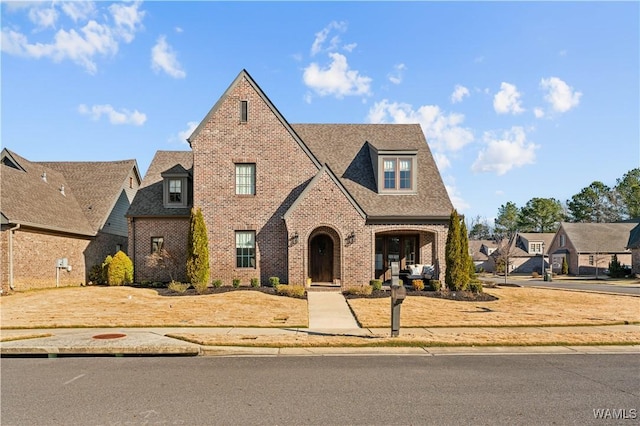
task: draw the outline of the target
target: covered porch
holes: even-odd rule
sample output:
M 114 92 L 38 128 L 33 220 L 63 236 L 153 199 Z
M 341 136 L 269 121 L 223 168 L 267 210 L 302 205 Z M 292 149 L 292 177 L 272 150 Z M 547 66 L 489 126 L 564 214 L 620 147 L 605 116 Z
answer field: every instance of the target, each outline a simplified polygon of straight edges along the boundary
M 434 272 L 433 277 L 437 279 L 440 271 L 439 265 L 437 241 L 437 237 L 435 233 L 416 229 L 405 229 L 401 230 L 392 230 L 375 233 L 374 265 L 374 277 L 384 282 L 391 280 L 391 262 L 400 262 L 401 276 L 408 276 L 411 274 L 410 265 L 432 265 Z

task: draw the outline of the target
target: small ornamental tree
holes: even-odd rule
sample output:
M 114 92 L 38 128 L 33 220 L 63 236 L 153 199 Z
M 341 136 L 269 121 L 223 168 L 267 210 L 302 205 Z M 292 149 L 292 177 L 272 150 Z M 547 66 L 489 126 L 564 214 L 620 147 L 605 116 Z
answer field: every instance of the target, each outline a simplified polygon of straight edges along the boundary
M 467 283 L 469 278 L 467 258 L 462 256 L 461 223 L 460 218 L 456 210 L 453 210 L 450 216 L 448 234 L 445 249 L 445 262 L 446 266 L 445 279 L 445 283 L 449 290 L 454 291 L 458 291 L 463 290 Z
M 609 273 L 610 277 L 615 278 L 621 278 L 625 276 L 625 271 L 624 269 L 618 260 L 617 256 L 618 255 L 614 254 L 610 263 L 609 264 Z
M 569 268 L 566 256 L 564 256 L 562 261 L 561 272 L 563 275 L 567 275 L 569 271 Z
M 118 251 L 113 257 L 112 261 L 108 264 L 107 275 L 107 284 L 118 286 L 125 284 L 129 284 L 133 282 L 133 264 L 130 258 L 122 251 Z
M 197 284 L 208 283 L 210 272 L 209 263 L 208 240 L 206 227 L 200 207 L 196 210 L 194 207 L 191 211 L 190 226 L 190 231 L 188 237 L 188 253 L 186 267 L 186 273 L 188 281 L 192 284 Z

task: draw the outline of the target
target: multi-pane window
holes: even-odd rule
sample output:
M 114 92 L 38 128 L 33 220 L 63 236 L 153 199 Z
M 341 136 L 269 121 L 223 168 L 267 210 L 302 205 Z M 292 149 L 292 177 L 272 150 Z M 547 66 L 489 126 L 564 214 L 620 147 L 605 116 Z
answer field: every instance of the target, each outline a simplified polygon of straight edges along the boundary
M 248 164 L 236 164 L 236 195 L 255 195 L 255 164 L 246 163 Z
M 413 161 L 409 158 L 385 158 L 383 161 L 383 165 L 384 181 L 383 186 L 385 190 L 413 190 Z
M 236 231 L 235 235 L 236 241 L 236 268 L 255 268 L 255 231 Z
M 248 121 L 248 101 L 244 100 L 240 102 L 240 121 L 244 123 Z
M 400 175 L 399 178 L 399 189 L 411 189 L 412 184 L 411 167 L 411 160 L 405 159 L 400 159 L 399 162 Z
M 152 237 L 151 240 L 151 254 L 156 253 L 160 251 L 162 249 L 164 241 L 163 237 Z
M 182 203 L 182 179 L 169 179 L 169 203 Z
M 384 160 L 384 189 L 396 189 L 396 160 Z

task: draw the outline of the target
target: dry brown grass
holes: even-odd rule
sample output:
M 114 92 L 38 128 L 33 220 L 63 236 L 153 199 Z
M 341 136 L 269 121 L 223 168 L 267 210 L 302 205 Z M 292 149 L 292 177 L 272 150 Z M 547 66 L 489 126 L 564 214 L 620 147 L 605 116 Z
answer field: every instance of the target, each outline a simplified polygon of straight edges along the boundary
M 186 296 L 160 296 L 156 290 L 125 287 L 73 287 L 23 292 L 0 298 L 0 328 L 105 327 L 152 327 L 185 326 L 290 327 L 306 327 L 308 323 L 308 312 L 306 300 L 270 295 L 255 291 L 238 291 L 219 294 Z
M 640 322 L 640 297 L 621 296 L 558 290 L 525 288 L 501 287 L 484 290 L 500 299 L 487 302 L 463 302 L 425 297 L 407 297 L 401 308 L 401 323 L 403 327 L 491 326 L 597 325 L 628 322 L 633 323 Z M 376 328 L 389 326 L 390 322 L 390 299 L 352 299 L 348 301 L 362 327 Z
M 420 332 L 414 329 L 401 329 L 400 337 L 390 337 L 390 332 L 365 336 L 333 335 L 326 336 L 301 333 L 294 335 L 271 335 L 247 336 L 228 334 L 220 335 L 194 332 L 184 333 L 175 333 L 170 336 L 202 345 L 211 346 L 288 347 L 394 347 L 408 346 L 415 347 L 444 346 L 504 346 L 575 345 L 640 345 L 640 333 L 636 331 L 613 331 L 593 330 L 589 332 L 575 330 L 571 332 L 551 327 L 542 329 L 530 330 L 505 328 L 486 330 L 477 328 L 461 329 L 445 329 L 440 333 L 424 330 Z

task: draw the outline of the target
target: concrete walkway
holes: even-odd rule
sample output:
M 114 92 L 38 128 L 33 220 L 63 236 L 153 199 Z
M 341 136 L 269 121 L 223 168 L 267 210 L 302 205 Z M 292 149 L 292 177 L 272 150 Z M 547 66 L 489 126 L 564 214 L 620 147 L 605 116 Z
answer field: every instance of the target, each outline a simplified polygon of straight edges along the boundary
M 313 292 L 308 292 L 307 296 L 309 315 L 309 328 L 314 330 L 353 329 L 359 328 L 359 325 L 355 319 L 342 293 L 338 291 L 324 292 Z

